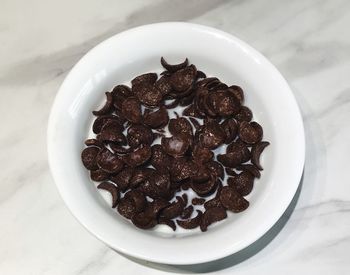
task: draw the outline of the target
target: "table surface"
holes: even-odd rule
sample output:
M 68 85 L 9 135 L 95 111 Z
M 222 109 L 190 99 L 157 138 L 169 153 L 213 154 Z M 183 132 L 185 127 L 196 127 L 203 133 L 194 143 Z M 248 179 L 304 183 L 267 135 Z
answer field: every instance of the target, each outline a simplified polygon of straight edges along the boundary
M 278 0 L 256 1 L 225 1 L 221 0 L 161 1 L 84 1 L 4 0 L 0 7 L 0 110 L 2 119 L 0 137 L 1 161 L 0 184 L 0 274 L 85 274 L 164 274 L 168 272 L 189 273 L 216 272 L 220 274 L 288 274 L 350 274 L 350 183 L 348 179 L 350 140 L 349 118 L 350 112 L 350 1 L 344 0 L 326 1 L 282 1 Z M 135 26 L 162 21 L 188 21 L 212 26 L 233 34 L 247 42 L 267 56 L 289 82 L 302 111 L 306 134 L 306 161 L 304 173 L 299 190 L 288 210 L 276 225 L 260 240 L 246 249 L 236 254 L 215 262 L 192 266 L 164 266 L 127 258 L 108 248 L 85 230 L 69 212 L 59 195 L 49 171 L 46 148 L 46 132 L 48 115 L 59 86 L 70 69 L 88 50 L 111 35 Z

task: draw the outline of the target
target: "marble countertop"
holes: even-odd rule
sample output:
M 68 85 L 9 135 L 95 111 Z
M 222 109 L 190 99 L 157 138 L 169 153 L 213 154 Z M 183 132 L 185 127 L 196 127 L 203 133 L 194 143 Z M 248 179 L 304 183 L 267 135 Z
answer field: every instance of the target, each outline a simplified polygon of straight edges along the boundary
M 278 0 L 256 1 L 193 0 L 187 1 L 174 0 L 154 1 L 82 1 L 6 0 L 0 5 L 0 110 L 2 119 L 0 137 L 0 274 L 38 275 L 51 274 L 151 274 L 216 272 L 220 274 L 350 274 L 350 184 L 347 173 L 349 168 L 350 134 L 349 121 L 350 107 L 350 2 L 346 0 L 282 1 Z M 153 264 L 124 257 L 108 248 L 85 230 L 69 212 L 59 195 L 49 171 L 46 148 L 46 131 L 49 112 L 59 86 L 74 63 L 91 48 L 109 36 L 138 25 L 162 21 L 188 21 L 216 27 L 233 34 L 244 40 L 267 56 L 283 74 L 292 88 L 302 111 L 306 133 L 306 161 L 304 174 L 299 190 L 287 212 L 273 228 L 263 238 L 243 251 L 216 262 L 193 266 L 169 266 Z

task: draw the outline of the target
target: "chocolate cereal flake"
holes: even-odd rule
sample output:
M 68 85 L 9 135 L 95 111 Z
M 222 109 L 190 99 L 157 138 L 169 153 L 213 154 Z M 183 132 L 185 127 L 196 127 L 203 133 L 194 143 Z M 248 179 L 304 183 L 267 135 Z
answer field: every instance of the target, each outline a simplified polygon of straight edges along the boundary
M 144 123 L 150 127 L 154 129 L 162 128 L 166 126 L 168 124 L 169 118 L 168 113 L 165 107 L 163 106 L 156 111 L 145 115 L 144 116 Z
M 200 228 L 203 232 L 207 231 L 207 227 L 212 224 L 216 222 L 220 221 L 226 218 L 227 216 L 225 209 L 221 207 L 211 207 L 213 208 L 208 208 L 204 213 L 201 220 L 200 224 Z
M 191 219 L 185 220 L 176 220 L 177 224 L 181 227 L 185 229 L 193 229 L 199 226 L 200 222 L 202 218 L 202 211 L 198 210 L 197 211 L 197 216 Z
M 171 65 L 168 63 L 166 61 L 162 56 L 161 58 L 161 64 L 168 72 L 173 73 L 181 69 L 184 69 L 188 64 L 188 59 L 186 58 L 182 63 Z
M 151 156 L 151 151 L 150 146 L 144 146 L 135 150 L 135 151 L 125 155 L 122 158 L 125 163 L 129 166 L 131 167 L 135 167 L 139 166 L 143 164 L 149 160 Z
M 89 147 L 87 148 L 86 148 L 82 151 L 81 158 L 84 165 L 88 170 L 97 170 L 98 168 L 97 162 L 96 158 L 100 150 L 100 148 L 94 147 Z
M 260 163 L 260 156 L 263 151 L 270 143 L 265 141 L 262 141 L 252 147 L 252 162 L 259 170 L 263 170 L 263 169 Z
M 121 159 L 106 148 L 102 150 L 101 150 L 96 157 L 97 163 L 100 168 L 108 173 L 118 173 L 122 169 L 124 164 L 123 163 Z
M 245 196 L 249 194 L 252 190 L 253 189 L 254 177 L 252 174 L 247 171 L 244 171 L 239 174 L 235 176 L 228 179 L 228 185 L 233 188 L 240 194 L 243 196 Z
M 128 97 L 130 98 L 125 99 L 122 105 L 122 113 L 125 118 L 132 123 L 140 123 L 142 118 L 141 107 L 141 105 L 137 98 L 133 97 Z
M 256 178 L 260 178 L 261 174 L 258 168 L 253 164 L 243 164 L 245 165 L 241 165 L 237 166 L 237 170 L 244 171 L 246 171 L 250 173 Z
M 113 184 L 105 181 L 105 182 L 100 183 L 97 187 L 99 189 L 103 189 L 109 192 L 112 196 L 112 208 L 115 208 L 117 206 L 119 199 L 119 192 L 117 187 Z
M 242 141 L 248 144 L 255 144 L 261 141 L 262 139 L 263 134 L 263 130 L 261 126 L 256 122 L 252 122 L 242 121 L 239 126 L 239 136 Z
M 105 93 L 107 99 L 105 104 L 101 109 L 97 111 L 93 111 L 92 113 L 97 116 L 104 115 L 110 113 L 111 110 L 113 106 L 113 98 L 112 93 L 108 92 Z
M 94 170 L 90 171 L 90 178 L 94 181 L 98 181 L 96 182 L 107 180 L 109 178 L 109 174 L 101 169 L 96 169 L 98 170 Z
M 247 208 L 249 207 L 249 202 L 235 190 L 235 189 L 228 186 L 225 186 L 220 193 L 220 200 L 223 206 L 227 209 L 233 212 L 238 213 L 243 211 Z
M 186 219 L 190 218 L 192 214 L 194 209 L 193 205 L 191 205 L 185 208 L 184 209 L 180 217 L 182 219 Z
M 203 198 L 193 198 L 192 200 L 192 204 L 195 205 L 200 205 L 204 204 L 206 200 Z
M 169 155 L 174 157 L 178 157 L 183 156 L 188 149 L 190 144 L 189 139 L 187 136 L 181 135 L 177 135 L 179 136 L 174 136 L 169 138 L 163 137 L 161 140 L 162 149 Z
M 127 137 L 128 143 L 130 147 L 135 148 L 141 145 L 148 145 L 152 144 L 154 138 L 152 130 L 147 126 L 140 124 L 134 124 L 129 127 L 127 131 Z

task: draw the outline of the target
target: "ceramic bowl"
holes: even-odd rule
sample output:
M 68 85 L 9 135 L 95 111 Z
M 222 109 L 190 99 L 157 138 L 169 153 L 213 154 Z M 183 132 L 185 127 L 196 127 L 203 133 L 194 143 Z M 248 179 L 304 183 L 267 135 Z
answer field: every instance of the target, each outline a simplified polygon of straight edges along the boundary
M 145 260 L 169 264 L 194 264 L 215 260 L 236 252 L 250 245 L 268 231 L 281 216 L 291 201 L 297 189 L 303 171 L 305 145 L 302 119 L 295 99 L 287 83 L 275 67 L 257 51 L 239 39 L 222 31 L 201 25 L 182 23 L 160 23 L 134 28 L 118 34 L 106 40 L 91 50 L 75 65 L 62 84 L 53 105 L 49 121 L 48 134 L 48 154 L 52 174 L 64 201 L 73 214 L 87 230 L 116 251 Z M 237 84 L 245 90 L 245 104 L 253 110 L 254 119 L 264 127 L 264 140 L 270 141 L 271 145 L 264 151 L 262 162 L 264 169 L 261 179 L 256 181 L 253 191 L 249 196 L 250 207 L 242 213 L 230 215 L 227 219 L 210 227 L 204 234 L 198 230 L 175 232 L 160 230 L 140 230 L 113 210 L 97 191 L 81 161 L 80 155 L 89 132 L 93 118 L 91 111 L 97 108 L 104 99 L 104 92 L 112 89 L 115 85 L 128 82 L 137 75 L 151 71 L 161 72 L 160 59 L 162 55 L 171 63 L 179 63 L 186 57 L 201 70 L 209 75 L 216 76 L 229 85 Z

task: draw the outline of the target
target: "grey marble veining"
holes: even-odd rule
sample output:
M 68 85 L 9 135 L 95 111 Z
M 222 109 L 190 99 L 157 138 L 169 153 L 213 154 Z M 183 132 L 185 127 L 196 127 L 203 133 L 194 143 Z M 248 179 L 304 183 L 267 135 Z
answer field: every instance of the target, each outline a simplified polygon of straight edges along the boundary
M 350 114 L 350 2 L 345 0 L 281 1 L 277 0 L 255 1 L 194 0 L 188 1 L 140 1 L 45 1 L 41 0 L 25 1 L 3 1 L 0 12 L 0 110 L 2 121 L 0 136 L 0 229 L 0 274 L 83 274 L 155 274 L 217 272 L 217 274 L 350 274 L 349 254 L 350 244 L 350 187 L 348 178 L 350 142 L 349 118 Z M 172 266 L 158 265 L 124 257 L 108 248 L 92 236 L 73 218 L 59 196 L 48 169 L 46 149 L 46 131 L 48 114 L 58 88 L 70 68 L 91 48 L 111 35 L 135 26 L 160 21 L 188 21 L 216 27 L 233 34 L 244 40 L 260 51 L 274 63 L 290 84 L 302 111 L 306 134 L 306 164 L 300 188 L 291 205 L 279 222 L 259 241 L 241 252 L 218 261 L 196 266 Z

